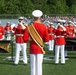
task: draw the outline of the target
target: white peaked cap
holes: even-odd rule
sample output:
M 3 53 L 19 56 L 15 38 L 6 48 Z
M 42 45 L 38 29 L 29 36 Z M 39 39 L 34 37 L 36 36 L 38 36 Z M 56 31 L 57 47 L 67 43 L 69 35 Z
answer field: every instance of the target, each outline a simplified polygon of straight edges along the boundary
M 8 22 L 6 23 L 10 24 L 10 22 Z
M 34 10 L 32 13 L 33 16 L 36 17 L 41 17 L 43 14 L 41 10 Z
M 70 23 L 73 21 L 68 21 Z
M 50 22 L 51 25 L 53 25 L 53 22 Z
M 60 19 L 58 19 L 57 22 L 62 22 L 62 20 Z
M 1 25 L 1 20 L 0 23 Z
M 19 19 L 24 19 L 24 17 L 19 17 Z
M 67 20 L 62 20 L 62 23 L 65 23 L 66 21 Z
M 62 24 L 58 23 L 58 27 L 59 26 Z
M 76 25 L 76 22 L 73 23 Z
M 75 26 L 76 28 L 76 25 Z

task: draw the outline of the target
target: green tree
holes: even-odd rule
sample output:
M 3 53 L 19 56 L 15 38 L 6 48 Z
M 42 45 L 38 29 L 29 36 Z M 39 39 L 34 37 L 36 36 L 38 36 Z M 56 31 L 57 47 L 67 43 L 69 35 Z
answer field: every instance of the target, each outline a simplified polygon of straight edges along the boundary
M 48 0 L 48 2 L 47 2 L 50 9 L 50 13 L 53 14 L 67 14 L 68 12 L 68 6 L 66 5 L 66 1 L 64 0 Z
M 49 10 L 50 10 L 48 5 L 47 4 L 47 0 L 31 0 L 34 6 L 34 9 L 38 9 L 43 11 L 44 14 L 50 14 Z
M 70 14 L 68 13 L 72 14 L 76 14 L 76 0 L 0 0 L 0 14 L 31 14 L 32 11 L 36 9 L 38 9 L 42 10 L 44 14 Z
M 7 14 L 30 14 L 33 9 L 33 5 L 31 1 L 29 0 L 9 0 L 5 1 L 5 4 L 3 10 L 4 8 L 4 13 Z
M 67 4 L 69 8 L 69 13 L 72 14 L 76 14 L 76 0 L 66 0 Z
M 4 14 L 17 14 L 15 13 L 20 14 L 20 12 L 18 11 L 20 7 L 19 8 L 20 2 L 19 0 L 5 0 L 5 3 L 3 4 L 5 4 L 3 8 L 4 12 Z
M 4 3 L 4 0 L 0 0 L 0 14 L 3 14 L 4 10 L 3 12 Z
M 70 12 L 72 13 L 70 14 L 76 14 L 76 4 L 72 4 Z
M 34 10 L 34 6 L 32 2 L 30 1 L 32 0 L 23 0 L 23 2 L 21 3 L 24 3 L 22 9 L 24 12 L 24 14 L 32 14 L 30 13 Z M 21 1 L 22 1 L 22 0 L 21 0 Z

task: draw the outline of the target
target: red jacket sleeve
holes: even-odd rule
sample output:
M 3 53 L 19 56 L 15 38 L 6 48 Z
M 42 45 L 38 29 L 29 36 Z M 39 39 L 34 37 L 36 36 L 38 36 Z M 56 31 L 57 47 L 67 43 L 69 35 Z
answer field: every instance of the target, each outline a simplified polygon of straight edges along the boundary
M 28 42 L 29 38 L 29 35 L 27 27 L 24 32 L 24 36 L 23 37 L 25 42 Z

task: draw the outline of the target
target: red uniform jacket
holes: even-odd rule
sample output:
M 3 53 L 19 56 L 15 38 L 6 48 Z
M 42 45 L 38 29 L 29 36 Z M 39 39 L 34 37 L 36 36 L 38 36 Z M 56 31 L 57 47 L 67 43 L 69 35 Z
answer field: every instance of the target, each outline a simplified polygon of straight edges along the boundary
M 49 39 L 52 40 L 54 39 L 54 27 L 48 27 Z
M 65 41 L 64 35 L 65 31 L 62 30 L 64 29 L 58 28 L 55 30 L 54 30 L 56 37 L 55 41 L 55 45 L 65 45 L 66 44 Z
M 40 35 L 44 42 L 48 42 L 49 41 L 49 37 L 48 32 L 45 25 L 40 23 L 33 23 L 33 24 L 37 31 Z M 30 54 L 42 54 L 42 51 L 40 47 L 32 40 L 31 42 L 30 40 Z M 27 29 L 26 31 L 25 29 L 24 38 L 25 42 L 27 42 L 28 41 L 30 36 Z
M 5 28 L 4 28 L 6 32 L 10 31 L 8 32 L 12 31 L 12 30 L 11 26 L 6 25 Z
M 74 38 L 76 38 L 76 27 L 74 27 Z
M 16 43 L 24 43 L 24 41 L 23 37 L 25 29 L 24 30 L 20 24 L 18 24 L 18 26 L 13 28 L 15 36 L 16 36 Z
M 66 33 L 64 33 L 64 37 L 67 38 L 68 36 L 69 29 L 67 25 L 63 26 L 66 28 Z
M 69 38 L 73 37 L 74 31 L 74 26 L 68 26 L 68 37 L 71 37 Z
M 0 39 L 2 39 L 4 34 L 4 27 L 2 26 L 0 26 Z

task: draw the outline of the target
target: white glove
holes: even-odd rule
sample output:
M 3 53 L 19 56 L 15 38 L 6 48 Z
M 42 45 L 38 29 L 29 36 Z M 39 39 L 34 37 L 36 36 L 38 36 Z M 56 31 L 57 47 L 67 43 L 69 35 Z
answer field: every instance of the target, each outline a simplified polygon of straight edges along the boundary
M 17 24 L 13 27 L 17 28 L 18 25 Z
M 64 31 L 66 31 L 66 28 L 62 25 L 58 25 L 63 28 Z
M 22 27 L 23 29 L 27 28 L 21 23 L 23 22 L 19 23 Z
M 74 22 L 70 21 L 69 22 L 74 26 L 75 26 Z
M 1 40 L 5 39 L 4 38 L 4 35 L 3 35 Z
M 73 23 L 75 22 L 71 22 L 74 27 L 75 25 L 76 28 L 76 25 Z

